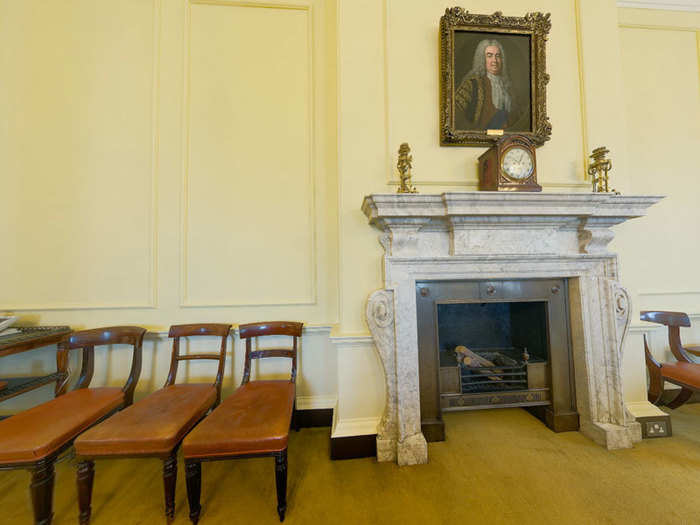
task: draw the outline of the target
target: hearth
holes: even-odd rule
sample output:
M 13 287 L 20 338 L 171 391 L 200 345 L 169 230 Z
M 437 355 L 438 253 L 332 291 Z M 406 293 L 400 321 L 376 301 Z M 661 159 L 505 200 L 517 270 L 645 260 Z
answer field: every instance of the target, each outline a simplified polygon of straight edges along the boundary
M 575 401 L 569 327 L 567 282 L 563 279 L 533 279 L 529 280 L 449 281 L 420 281 L 416 283 L 416 304 L 418 339 L 421 429 L 427 441 L 438 441 L 446 439 L 441 411 L 468 410 L 504 407 L 538 407 L 535 412 L 555 431 L 578 430 L 578 422 Z
M 452 291 L 457 283 L 477 291 L 479 300 L 464 300 L 473 296 L 460 293 L 445 301 L 510 304 L 519 302 L 546 303 L 548 384 L 550 405 L 530 407 L 550 414 L 553 426 L 578 419 L 580 432 L 609 449 L 630 447 L 641 438 L 641 427 L 625 407 L 621 371 L 623 341 L 629 325 L 630 306 L 628 294 L 620 284 L 617 256 L 607 249 L 613 237 L 612 227 L 632 218 L 645 215 L 646 209 L 663 197 L 595 194 L 465 192 L 436 194 L 377 194 L 365 197 L 363 209 L 371 224 L 380 230 L 379 239 L 386 253 L 383 258 L 384 288 L 371 293 L 366 307 L 367 321 L 384 368 L 386 384 L 386 409 L 377 430 L 377 460 L 394 461 L 404 465 L 428 462 L 427 434 L 441 432 L 441 403 L 437 321 L 431 331 L 419 325 L 417 311 L 424 299 L 435 313 L 434 301 L 420 294 L 423 287 L 429 296 L 440 282 Z M 544 285 L 535 297 L 520 297 L 524 287 Z M 527 346 L 530 356 L 544 358 L 529 346 L 511 340 L 510 347 Z M 564 328 L 558 331 L 552 317 L 559 310 Z M 422 351 L 424 336 L 432 347 L 432 353 Z M 555 300 L 563 300 L 563 310 L 550 307 Z M 564 333 L 562 343 L 555 342 L 555 333 Z M 422 390 L 431 381 L 433 386 L 427 395 Z M 460 369 L 460 396 L 471 395 L 462 391 L 462 377 Z M 514 280 L 524 284 L 509 287 Z M 528 380 L 535 371 L 527 370 Z

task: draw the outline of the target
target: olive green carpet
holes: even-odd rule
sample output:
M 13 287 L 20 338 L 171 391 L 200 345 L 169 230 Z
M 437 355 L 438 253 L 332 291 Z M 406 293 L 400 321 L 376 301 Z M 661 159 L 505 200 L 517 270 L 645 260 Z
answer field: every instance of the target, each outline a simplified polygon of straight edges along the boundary
M 339 461 L 329 461 L 329 428 L 304 429 L 291 435 L 290 444 L 287 524 L 411 524 L 415 523 L 534 524 L 700 524 L 700 404 L 684 406 L 672 413 L 674 437 L 645 440 L 630 450 L 606 451 L 577 432 L 555 434 L 522 409 L 508 409 L 445 414 L 447 441 L 429 444 L 430 464 L 401 468 L 393 464 L 378 464 L 373 458 Z M 245 524 L 277 524 L 273 459 L 264 458 L 203 464 L 202 513 L 200 524 L 240 523 Z M 97 462 L 93 502 L 93 524 L 164 523 L 161 466 L 158 460 L 116 460 Z M 0 472 L 1 523 L 6 524 L 31 523 L 27 471 Z M 54 507 L 56 524 L 77 524 L 77 511 L 74 466 L 66 461 L 57 467 Z M 175 523 L 189 524 L 183 466 L 180 460 Z

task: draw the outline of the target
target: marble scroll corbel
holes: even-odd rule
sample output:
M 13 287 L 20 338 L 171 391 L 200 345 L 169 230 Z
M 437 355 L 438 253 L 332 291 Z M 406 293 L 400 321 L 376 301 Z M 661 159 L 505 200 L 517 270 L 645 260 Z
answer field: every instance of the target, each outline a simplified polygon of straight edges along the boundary
M 629 294 L 627 290 L 617 282 L 613 281 L 614 308 L 617 328 L 617 343 L 620 359 L 622 359 L 624 341 L 629 330 L 631 313 L 631 302 Z
M 585 336 L 580 335 L 575 339 L 574 352 L 577 397 L 579 401 L 580 429 L 584 434 L 608 449 L 631 448 L 634 442 L 641 440 L 641 428 L 625 406 L 621 373 L 622 357 L 622 348 L 629 326 L 630 302 L 628 293 L 617 281 L 604 276 L 583 276 L 579 279 L 582 290 L 586 290 L 582 298 L 582 312 L 583 324 L 588 326 Z M 577 341 L 589 348 L 576 348 Z M 592 351 L 593 347 L 598 348 L 597 352 Z
M 397 461 L 398 424 L 397 401 L 397 390 L 394 311 L 392 290 L 378 290 L 371 294 L 368 300 L 366 310 L 366 318 L 383 366 L 385 379 L 385 408 L 377 430 L 377 461 Z
M 414 426 L 400 421 L 402 415 L 399 410 L 399 395 L 398 374 L 395 323 L 394 290 L 384 289 L 373 292 L 368 299 L 366 312 L 368 324 L 383 365 L 385 375 L 386 393 L 385 409 L 377 429 L 377 461 L 394 461 L 401 465 L 411 465 L 427 463 L 427 443 L 418 424 L 418 432 L 402 431 L 402 429 L 410 429 Z M 420 415 L 408 410 L 403 415 L 404 419 L 420 422 Z
M 620 366 L 622 366 L 623 360 L 624 343 L 630 327 L 631 319 L 631 299 L 628 291 L 615 280 L 613 284 L 614 309 L 616 318 L 617 338 L 617 344 Z M 641 426 L 636 420 L 625 404 L 624 409 L 625 425 L 633 430 L 633 441 L 641 441 L 642 437 L 641 432 Z

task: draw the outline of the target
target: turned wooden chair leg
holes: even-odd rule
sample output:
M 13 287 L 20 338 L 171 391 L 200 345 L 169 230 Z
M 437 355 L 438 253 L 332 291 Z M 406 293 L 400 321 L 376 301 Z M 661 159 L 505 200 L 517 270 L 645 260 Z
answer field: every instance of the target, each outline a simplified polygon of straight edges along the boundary
M 91 499 L 93 487 L 94 475 L 94 462 L 89 460 L 79 462 L 77 472 L 78 504 L 79 502 L 79 521 L 80 525 L 88 525 L 91 517 Z
M 177 458 L 176 453 L 174 450 L 171 455 L 163 461 L 163 474 L 165 503 L 165 513 L 167 522 L 169 523 L 174 520 L 175 510 L 175 494 L 177 475 Z
M 33 469 L 30 487 L 31 497 L 33 508 L 35 524 L 40 525 L 49 525 L 52 521 L 53 516 L 52 507 L 54 480 L 55 476 L 53 459 L 39 461 Z
M 278 505 L 277 509 L 280 521 L 283 522 L 285 517 L 286 507 L 287 468 L 287 451 L 286 449 L 274 455 L 275 459 L 276 484 Z
M 682 388 L 679 394 L 670 402 L 666 405 L 671 409 L 675 409 L 679 407 L 689 400 L 693 393 L 693 391 L 685 388 Z
M 201 508 L 200 502 L 201 486 L 201 462 L 194 460 L 185 461 L 186 471 L 186 476 L 187 492 L 190 511 L 189 516 L 192 523 L 197 524 L 200 516 Z

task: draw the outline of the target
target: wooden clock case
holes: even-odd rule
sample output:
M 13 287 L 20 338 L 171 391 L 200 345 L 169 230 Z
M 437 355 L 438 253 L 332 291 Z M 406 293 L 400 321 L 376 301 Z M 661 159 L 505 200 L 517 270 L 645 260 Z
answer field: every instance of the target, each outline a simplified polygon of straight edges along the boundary
M 523 135 L 514 134 L 503 137 L 479 157 L 479 191 L 522 191 L 539 192 L 543 190 L 537 182 L 535 144 L 529 138 Z M 531 156 L 533 165 L 532 173 L 527 178 L 519 180 L 511 178 L 502 171 L 501 165 L 504 155 L 514 146 L 528 150 Z

